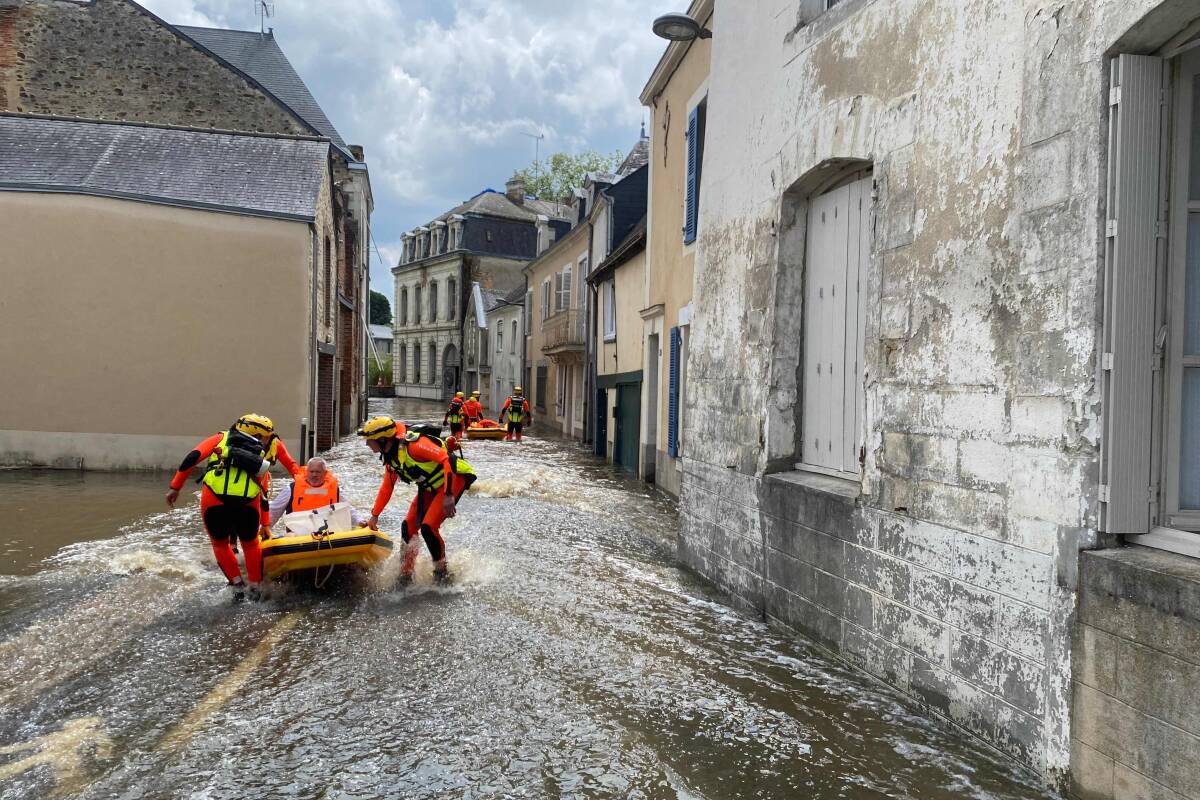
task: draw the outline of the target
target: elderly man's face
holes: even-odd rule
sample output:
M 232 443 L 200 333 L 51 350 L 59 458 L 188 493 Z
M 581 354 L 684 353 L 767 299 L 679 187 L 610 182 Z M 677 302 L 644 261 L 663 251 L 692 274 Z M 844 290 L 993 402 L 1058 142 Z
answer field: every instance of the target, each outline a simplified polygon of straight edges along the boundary
M 306 468 L 306 479 L 309 485 L 313 487 L 319 487 L 324 483 L 326 476 L 326 470 L 325 466 L 318 464 L 308 464 Z

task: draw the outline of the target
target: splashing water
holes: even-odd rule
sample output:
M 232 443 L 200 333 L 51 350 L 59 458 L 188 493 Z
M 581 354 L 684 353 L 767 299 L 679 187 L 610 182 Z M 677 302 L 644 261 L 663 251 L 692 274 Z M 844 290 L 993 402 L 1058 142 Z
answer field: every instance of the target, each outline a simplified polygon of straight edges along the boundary
M 301 581 L 275 586 L 269 602 L 229 605 L 193 502 L 174 512 L 161 511 L 161 476 L 143 504 L 49 553 L 33 553 L 20 574 L 0 582 L 0 798 L 41 798 L 68 791 L 79 798 L 280 796 L 297 797 L 764 797 L 1030 800 L 1047 796 L 1030 776 L 955 731 L 922 718 L 905 699 L 824 658 L 807 644 L 738 615 L 667 557 L 656 543 L 670 542 L 677 524 L 673 504 L 563 442 L 530 438 L 520 444 L 466 442 L 463 449 L 482 478 L 443 528 L 453 582 L 439 587 L 423 552 L 412 587 L 396 589 L 399 558 L 318 591 Z M 359 442 L 343 442 L 326 454 L 348 502 L 369 509 L 382 476 L 380 464 Z M 403 489 L 381 517 L 381 529 L 397 531 L 412 491 Z M 397 414 L 411 421 L 441 416 L 434 406 L 397 404 Z M 58 509 L 48 504 L 37 513 L 50 525 Z M 73 752 L 56 766 L 39 754 Z

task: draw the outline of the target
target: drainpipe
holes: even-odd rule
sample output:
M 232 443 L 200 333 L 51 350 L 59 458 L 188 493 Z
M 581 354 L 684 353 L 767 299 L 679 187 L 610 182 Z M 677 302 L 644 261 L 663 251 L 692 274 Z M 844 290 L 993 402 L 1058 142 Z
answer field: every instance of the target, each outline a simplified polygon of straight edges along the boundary
M 319 237 L 315 222 L 310 225 L 312 247 L 311 252 L 310 278 L 311 288 L 310 319 L 310 348 L 309 355 L 310 387 L 308 403 L 308 418 L 311 422 L 308 435 L 318 427 L 316 408 L 317 380 L 317 347 L 318 275 Z M 306 447 L 309 443 L 305 441 L 305 453 L 315 453 L 315 447 Z

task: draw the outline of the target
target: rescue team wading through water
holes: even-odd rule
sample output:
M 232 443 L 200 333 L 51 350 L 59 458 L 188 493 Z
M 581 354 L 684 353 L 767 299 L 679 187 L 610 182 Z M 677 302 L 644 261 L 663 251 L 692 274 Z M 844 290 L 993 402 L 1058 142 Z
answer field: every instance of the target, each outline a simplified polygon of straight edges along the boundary
M 189 475 L 201 461 L 207 459 L 200 499 L 201 515 L 217 561 L 237 600 L 244 598 L 248 588 L 251 599 L 261 599 L 262 557 L 259 539 L 270 537 L 270 522 L 267 498 L 270 468 L 277 459 L 294 476 L 299 476 L 300 470 L 274 431 L 273 423 L 266 417 L 251 413 L 240 417 L 228 431 L 220 432 L 200 442 L 183 460 L 171 483 L 166 498 L 168 505 L 173 508 Z M 236 541 L 241 543 L 246 565 L 246 575 L 244 580 L 232 545 Z
M 385 475 L 379 490 L 368 525 L 371 530 L 378 530 L 378 518 L 390 500 L 397 480 L 415 484 L 417 490 L 401 528 L 401 535 L 404 545 L 400 578 L 403 583 L 411 582 L 419 547 L 418 534 L 424 540 L 434 564 L 434 578 L 440 583 L 448 580 L 445 546 L 441 533 L 441 522 L 456 515 L 456 503 L 477 478 L 473 469 L 465 460 L 451 453 L 452 445 L 431 434 L 412 429 L 388 416 L 379 416 L 368 421 L 358 431 L 371 451 L 379 455 L 385 467 Z
M 443 425 L 449 425 L 452 436 L 459 437 L 462 435 L 467 416 L 465 409 L 464 393 L 460 391 L 456 393 L 454 398 L 451 402 L 443 419 Z
M 533 420 L 529 405 L 523 394 L 523 388 L 517 385 L 513 391 L 513 395 L 506 399 L 501 411 L 501 422 L 506 423 L 507 431 L 504 441 L 510 441 L 514 435 L 517 442 L 521 442 L 523 427 L 527 424 L 532 424 Z
M 468 427 L 479 422 L 484 416 L 483 408 L 479 400 L 480 394 L 480 390 L 475 390 L 471 392 L 471 397 L 464 403 L 463 408 L 465 414 Z

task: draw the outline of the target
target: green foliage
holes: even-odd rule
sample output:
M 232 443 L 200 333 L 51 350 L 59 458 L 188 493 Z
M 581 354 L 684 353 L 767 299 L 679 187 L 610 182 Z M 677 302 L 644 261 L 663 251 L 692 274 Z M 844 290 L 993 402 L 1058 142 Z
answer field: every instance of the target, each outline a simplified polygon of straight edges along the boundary
M 573 189 L 581 187 L 588 172 L 613 173 L 625 157 L 619 150 L 607 155 L 588 150 L 575 155 L 561 152 L 535 162 L 528 167 L 514 173 L 514 178 L 524 181 L 526 193 L 544 200 L 560 201 L 569 196 Z
M 392 316 L 390 304 L 387 297 L 383 294 L 372 290 L 370 293 L 370 301 L 369 314 L 370 324 L 377 325 L 391 325 L 392 321 Z
M 380 377 L 382 377 L 382 385 L 393 385 L 392 361 L 388 353 L 379 352 L 380 360 L 376 360 L 373 354 L 368 356 L 368 385 L 373 386 L 380 385 Z

